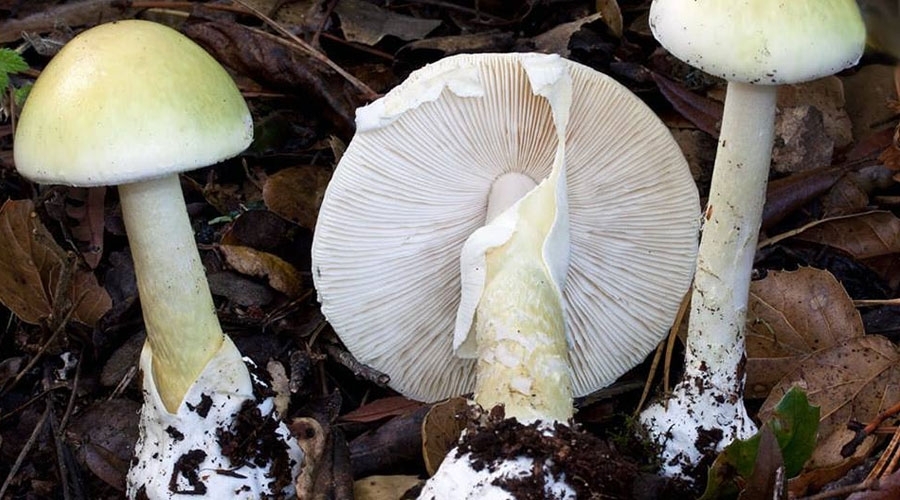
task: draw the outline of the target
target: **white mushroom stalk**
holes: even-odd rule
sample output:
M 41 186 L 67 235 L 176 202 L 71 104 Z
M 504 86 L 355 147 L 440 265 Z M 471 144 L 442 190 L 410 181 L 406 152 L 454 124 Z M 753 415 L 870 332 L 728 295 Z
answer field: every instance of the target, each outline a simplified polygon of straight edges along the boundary
M 750 280 L 764 203 L 771 156 L 776 103 L 777 84 L 799 82 L 825 76 L 856 63 L 862 52 L 865 32 L 854 0 L 798 0 L 791 2 L 764 0 L 736 2 L 728 0 L 653 0 L 649 21 L 657 40 L 675 56 L 695 66 L 729 81 L 693 288 L 684 375 L 669 398 L 647 408 L 640 419 L 663 447 L 662 461 L 664 474 L 690 477 L 693 469 L 734 440 L 751 436 L 757 428 L 747 414 L 743 401 L 745 352 L 744 335 Z
M 240 153 L 252 141 L 252 120 L 245 102 L 227 72 L 204 50 L 176 31 L 153 22 L 130 20 L 101 25 L 83 32 L 68 43 L 46 67 L 29 94 L 19 121 L 13 148 L 18 172 L 34 181 L 82 186 L 117 185 L 134 264 L 147 335 L 140 361 L 145 398 L 134 460 L 127 476 L 129 498 L 171 499 L 186 496 L 205 498 L 252 498 L 290 494 L 303 454 L 276 413 L 263 381 L 251 375 L 247 363 L 221 330 L 183 199 L 178 173 L 221 161 Z
M 166 410 L 173 413 L 177 411 L 189 389 L 209 362 L 221 349 L 225 337 L 220 326 L 186 209 L 178 175 L 174 174 L 157 179 L 119 186 L 120 203 L 132 254 L 147 333 L 147 341 L 155 384 Z

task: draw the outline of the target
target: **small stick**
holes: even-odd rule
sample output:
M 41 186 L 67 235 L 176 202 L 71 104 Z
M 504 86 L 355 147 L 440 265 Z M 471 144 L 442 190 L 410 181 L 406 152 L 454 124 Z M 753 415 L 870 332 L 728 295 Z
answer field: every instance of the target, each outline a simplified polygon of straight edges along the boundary
M 51 403 L 47 402 L 45 409 L 28 440 L 20 452 L 15 462 L 11 468 L 8 475 L 0 488 L 0 498 L 5 498 L 5 493 L 31 449 L 34 445 L 38 437 L 45 426 L 51 409 Z

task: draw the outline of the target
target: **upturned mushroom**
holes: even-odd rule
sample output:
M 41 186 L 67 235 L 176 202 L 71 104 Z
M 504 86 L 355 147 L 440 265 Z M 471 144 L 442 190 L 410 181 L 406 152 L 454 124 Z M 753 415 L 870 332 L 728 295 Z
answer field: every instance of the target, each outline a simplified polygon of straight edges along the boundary
M 217 498 L 251 498 L 288 491 L 301 459 L 300 450 L 274 412 L 272 398 L 263 396 L 233 342 L 221 331 L 183 199 L 178 173 L 212 164 L 238 154 L 252 141 L 252 121 L 248 108 L 227 72 L 203 49 L 173 29 L 155 23 L 132 20 L 99 25 L 76 36 L 50 62 L 35 83 L 24 106 L 15 135 L 14 156 L 18 172 L 33 181 L 81 186 L 117 185 L 134 265 L 148 339 L 140 356 L 145 400 L 140 417 L 140 436 L 135 449 L 136 458 L 128 474 L 128 497 L 171 498 L 189 494 Z M 228 455 L 220 443 L 233 435 L 235 419 L 242 412 L 257 413 L 258 437 L 271 443 L 262 453 L 248 448 Z M 257 440 L 243 445 L 254 449 Z
M 572 399 L 607 385 L 643 359 L 665 334 L 692 276 L 699 206 L 696 189 L 680 151 L 666 128 L 640 100 L 610 78 L 584 66 L 554 56 L 535 54 L 482 54 L 451 56 L 419 70 L 381 99 L 357 111 L 357 132 L 335 171 L 320 211 L 312 251 L 313 274 L 323 311 L 344 343 L 359 360 L 390 375 L 393 388 L 412 398 L 429 401 L 475 391 L 475 401 L 485 408 L 503 405 L 506 416 L 524 422 L 567 422 L 573 414 Z M 441 496 L 441 488 L 460 486 L 458 499 L 475 492 L 474 482 L 454 483 L 457 472 L 449 472 L 450 483 L 432 486 L 423 496 Z M 531 472 L 527 459 L 504 470 Z M 464 459 L 447 461 L 447 468 L 467 465 Z
M 760 225 L 771 156 L 777 86 L 828 76 L 856 63 L 863 51 L 865 32 L 857 5 L 853 0 L 653 0 L 650 12 L 650 25 L 656 39 L 675 56 L 688 64 L 729 81 L 693 288 L 685 374 L 669 398 L 646 409 L 640 419 L 663 446 L 664 473 L 683 476 L 706 455 L 717 452 L 736 438 L 746 438 L 756 430 L 743 405 L 744 330 L 750 279 Z M 718 441 L 697 440 L 699 434 L 721 437 Z

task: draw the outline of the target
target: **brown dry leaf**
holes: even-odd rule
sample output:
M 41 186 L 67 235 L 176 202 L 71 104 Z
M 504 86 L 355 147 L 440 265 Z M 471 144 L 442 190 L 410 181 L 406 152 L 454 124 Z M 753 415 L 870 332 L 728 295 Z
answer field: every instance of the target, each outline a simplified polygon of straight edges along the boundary
M 555 53 L 565 57 L 570 56 L 569 44 L 573 35 L 577 32 L 585 25 L 603 18 L 603 14 L 597 13 L 572 22 L 561 24 L 549 30 L 534 37 L 528 41 L 531 50 L 546 53 Z
M 66 431 L 67 440 L 77 446 L 76 454 L 80 462 L 88 468 L 103 481 L 121 491 L 125 490 L 125 478 L 133 451 L 134 444 L 138 437 L 139 403 L 124 398 L 116 398 L 93 404 L 74 418 Z
M 895 500 L 900 498 L 900 472 L 895 472 L 885 478 L 881 479 L 876 486 L 873 485 L 871 489 L 854 493 L 847 497 L 847 500 Z
M 376 400 L 347 413 L 341 416 L 339 420 L 343 422 L 369 423 L 392 417 L 398 416 L 406 414 L 423 406 L 424 404 L 401 396 L 391 396 Z
M 466 427 L 465 413 L 468 407 L 468 401 L 462 397 L 457 397 L 435 404 L 427 413 L 422 423 L 422 444 L 423 456 L 427 471 L 430 476 L 434 475 L 445 457 L 457 444 L 463 431 Z
M 392 475 L 388 476 L 380 475 L 378 476 L 371 476 L 355 481 L 353 486 L 355 500 L 395 500 L 402 497 L 408 490 L 420 483 L 418 476 L 412 475 Z
M 9 200 L 0 207 L 0 241 L 5 242 L 0 247 L 0 301 L 26 323 L 38 324 L 52 313 L 55 300 L 56 285 L 67 264 L 64 251 L 56 244 L 51 235 L 33 212 L 34 206 L 30 200 Z M 72 318 L 91 327 L 111 306 L 111 299 L 105 290 L 100 287 L 92 273 L 77 268 L 73 277 L 69 292 L 72 303 L 77 305 Z
M 765 398 L 782 377 L 796 367 L 798 362 L 812 353 L 833 347 L 847 340 L 864 334 L 863 324 L 859 314 L 842 285 L 827 271 L 810 268 L 802 268 L 797 271 L 789 272 L 771 271 L 766 278 L 752 283 L 747 318 L 747 373 L 746 396 L 753 398 Z
M 595 5 L 596 10 L 603 18 L 605 22 L 610 29 L 612 33 L 618 37 L 621 37 L 623 33 L 623 20 L 621 10 L 617 0 L 596 0 Z
M 327 185 L 331 177 L 331 172 L 321 167 L 310 165 L 305 165 L 282 170 L 267 178 L 263 187 L 263 198 L 269 210 L 303 227 L 310 229 L 314 228 L 319 208 L 322 202 Z
M 336 4 L 334 11 L 341 20 L 341 29 L 348 41 L 361 43 L 367 45 L 375 45 L 385 36 L 390 35 L 405 41 L 417 40 L 423 38 L 443 23 L 439 20 L 425 19 L 398 14 L 361 0 L 342 0 Z
M 865 259 L 893 253 L 900 253 L 900 220 L 890 212 L 877 211 L 860 214 L 858 216 L 829 220 L 804 231 L 796 237 L 802 240 L 823 244 L 842 250 L 857 259 Z
M 866 438 L 856 449 L 853 455 L 845 458 L 841 453 L 843 447 L 855 436 L 855 432 L 845 427 L 839 429 L 827 436 L 819 435 L 816 449 L 801 474 L 789 481 L 789 489 L 794 498 L 804 496 L 810 491 L 819 491 L 826 485 L 846 476 L 848 471 L 865 460 L 874 448 L 877 441 L 874 435 Z
M 248 275 L 267 279 L 269 286 L 291 298 L 298 298 L 302 291 L 302 283 L 300 275 L 296 268 L 275 255 L 244 246 L 220 244 L 219 248 L 227 263 L 238 272 Z
M 66 209 L 66 215 L 76 222 L 71 228 L 72 237 L 77 241 L 78 247 L 86 263 L 93 269 L 97 267 L 103 254 L 103 241 L 105 221 L 104 212 L 104 203 L 106 191 L 106 186 L 86 188 L 70 187 L 67 192 Z
M 772 410 L 784 394 L 793 386 L 798 386 L 807 393 L 810 404 L 821 407 L 819 442 L 839 429 L 844 428 L 851 419 L 866 423 L 900 400 L 900 357 L 894 344 L 885 338 L 877 335 L 868 335 L 851 339 L 829 349 L 820 350 L 798 362 L 795 369 L 783 378 L 766 399 L 759 413 L 759 420 L 765 421 L 771 418 Z

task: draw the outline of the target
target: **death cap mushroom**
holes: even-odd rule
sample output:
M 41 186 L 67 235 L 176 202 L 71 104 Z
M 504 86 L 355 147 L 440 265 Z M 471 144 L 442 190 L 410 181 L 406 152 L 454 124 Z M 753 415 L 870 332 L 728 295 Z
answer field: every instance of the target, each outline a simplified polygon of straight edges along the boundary
M 699 206 L 697 192 L 683 156 L 665 126 L 639 99 L 609 77 L 581 65 L 553 56 L 533 54 L 467 54 L 446 58 L 413 73 L 407 81 L 357 113 L 358 129 L 328 187 L 317 224 L 312 252 L 313 275 L 324 313 L 348 348 L 360 361 L 388 374 L 393 388 L 410 397 L 430 401 L 471 391 L 474 385 L 474 360 L 454 356 L 453 338 L 460 297 L 460 253 L 467 238 L 487 222 L 488 200 L 497 184 L 509 185 L 522 196 L 550 174 L 558 141 L 548 99 L 535 93 L 532 83 L 547 79 L 549 73 L 534 74 L 540 66 L 572 77 L 572 101 L 566 145 L 570 255 L 567 279 L 563 293 L 575 395 L 582 396 L 608 384 L 645 357 L 665 334 L 690 280 L 694 266 Z M 534 64 L 538 57 L 555 63 Z

